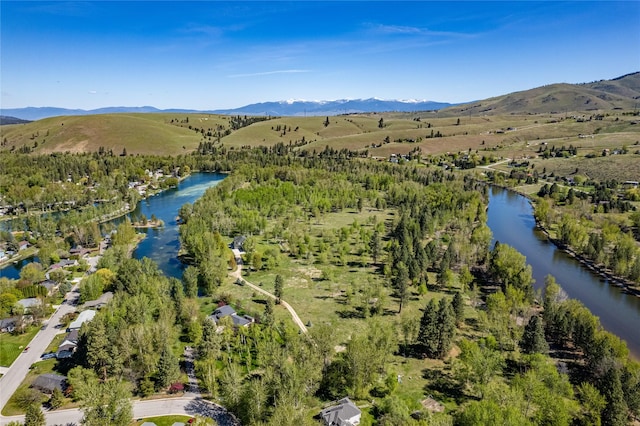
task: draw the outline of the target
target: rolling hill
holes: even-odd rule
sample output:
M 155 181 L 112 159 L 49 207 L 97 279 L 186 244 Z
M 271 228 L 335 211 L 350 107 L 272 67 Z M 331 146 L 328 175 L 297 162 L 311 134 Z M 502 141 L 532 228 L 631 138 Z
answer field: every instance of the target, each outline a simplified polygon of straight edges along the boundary
M 166 112 L 110 113 L 105 109 L 102 114 L 53 117 L 24 124 L 10 124 L 1 127 L 0 150 L 47 153 L 52 152 L 94 152 L 102 148 L 120 155 L 125 149 L 128 154 L 178 155 L 192 152 L 202 143 L 235 148 L 283 143 L 301 150 L 322 151 L 327 146 L 337 149 L 366 150 L 370 155 L 384 157 L 393 154 L 405 154 L 418 148 L 425 154 L 474 149 L 504 148 L 543 139 L 556 140 L 561 144 L 581 144 L 580 135 L 598 135 L 608 148 L 608 141 L 629 145 L 638 145 L 640 129 L 638 118 L 629 114 L 640 104 L 640 72 L 615 79 L 577 85 L 556 84 L 435 111 L 343 114 L 331 117 L 325 126 L 325 113 L 318 116 L 283 115 L 262 120 L 249 119 L 238 122 L 230 115 L 188 112 Z
M 604 111 L 627 109 L 633 109 L 640 106 L 640 72 L 636 72 L 610 80 L 601 80 L 596 82 L 580 84 L 554 84 L 509 94 L 467 104 L 442 109 L 441 114 L 450 116 L 463 114 L 468 115 L 527 114 Z

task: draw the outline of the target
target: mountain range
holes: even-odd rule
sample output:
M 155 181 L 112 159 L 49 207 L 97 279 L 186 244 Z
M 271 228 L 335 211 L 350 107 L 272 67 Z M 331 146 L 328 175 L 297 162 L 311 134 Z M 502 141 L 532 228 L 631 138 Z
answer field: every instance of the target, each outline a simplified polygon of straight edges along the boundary
M 209 110 L 177 109 L 159 109 L 152 106 L 132 107 L 109 107 L 91 110 L 58 108 L 54 107 L 31 107 L 0 110 L 1 115 L 19 118 L 25 120 L 37 120 L 57 116 L 71 116 L 122 113 L 204 113 L 230 115 L 294 116 L 308 116 L 336 115 L 350 113 L 385 112 L 392 111 L 403 112 L 437 110 L 454 105 L 450 103 L 427 101 L 380 100 L 375 98 L 364 99 L 325 101 L 306 101 L 300 100 L 256 103 L 233 109 Z
M 0 115 L 26 120 L 35 120 L 57 116 L 71 116 L 122 113 L 151 113 L 155 112 L 178 113 L 201 113 L 235 115 L 290 116 L 330 116 L 353 113 L 433 111 L 442 111 L 443 115 L 476 114 L 483 115 L 545 113 L 576 111 L 630 109 L 640 107 L 640 71 L 612 79 L 580 84 L 558 83 L 503 95 L 484 100 L 461 104 L 455 104 L 443 102 L 407 100 L 382 100 L 377 98 L 327 101 L 312 101 L 296 100 L 256 103 L 233 109 L 207 110 L 203 111 L 188 109 L 159 109 L 152 106 L 132 107 L 111 107 L 89 110 L 48 107 L 33 107 L 9 109 L 0 109 Z

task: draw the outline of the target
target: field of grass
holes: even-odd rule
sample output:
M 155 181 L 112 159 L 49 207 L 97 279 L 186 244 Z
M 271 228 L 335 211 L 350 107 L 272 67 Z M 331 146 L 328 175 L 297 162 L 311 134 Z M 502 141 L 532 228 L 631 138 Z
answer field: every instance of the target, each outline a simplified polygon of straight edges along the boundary
M 11 365 L 37 333 L 40 328 L 33 326 L 28 329 L 26 333 L 18 335 L 16 335 L 5 333 L 0 334 L 0 366 L 4 366 L 7 367 Z
M 254 123 L 222 137 L 220 142 L 224 147 L 237 148 L 245 146 L 270 146 L 280 143 L 296 145 L 298 150 L 320 151 L 329 146 L 335 149 L 368 150 L 369 156 L 386 157 L 392 154 L 405 154 L 419 147 L 423 155 L 433 155 L 470 150 L 512 158 L 535 157 L 542 144 L 559 147 L 573 145 L 579 147 L 579 156 L 627 146 L 633 153 L 635 144 L 640 142 L 640 127 L 635 116 L 623 115 L 623 110 L 606 113 L 602 120 L 590 120 L 591 113 L 579 113 L 473 116 L 462 113 L 458 116 L 435 112 L 409 113 L 353 114 L 329 117 L 329 126 L 324 125 L 325 117 L 279 117 Z M 60 151 L 78 152 L 95 151 L 101 146 L 119 155 L 126 146 L 127 154 L 144 154 L 173 155 L 190 153 L 203 141 L 217 142 L 217 136 L 211 137 L 194 130 L 216 131 L 217 126 L 228 130 L 230 117 L 206 114 L 107 114 L 103 115 L 48 118 L 27 124 L 3 126 L 2 139 L 7 141 L 5 150 L 27 146 L 41 153 Z M 385 125 L 379 127 L 380 118 Z M 443 137 L 430 137 L 438 133 Z

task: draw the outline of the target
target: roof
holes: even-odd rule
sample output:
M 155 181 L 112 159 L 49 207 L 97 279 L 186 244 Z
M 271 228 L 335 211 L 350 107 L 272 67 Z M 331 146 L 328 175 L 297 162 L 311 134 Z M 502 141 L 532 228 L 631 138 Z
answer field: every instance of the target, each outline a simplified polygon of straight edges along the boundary
M 223 305 L 215 310 L 210 317 L 216 324 L 223 318 L 229 316 L 231 317 L 234 326 L 238 327 L 246 326 L 254 321 L 249 317 L 243 316 L 238 315 L 232 307 L 228 305 Z
M 347 426 L 353 424 L 349 421 L 357 416 L 361 415 L 361 411 L 349 398 L 345 398 L 340 400 L 337 405 L 329 407 L 321 411 L 321 416 L 326 425 Z
M 26 309 L 36 306 L 40 305 L 40 301 L 36 298 L 27 298 L 25 299 L 19 299 L 17 303 L 21 305 Z
M 242 248 L 243 243 L 245 242 L 247 237 L 243 235 L 239 235 L 241 236 L 236 236 L 233 240 L 232 244 L 232 248 L 234 248 L 238 249 Z
M 10 327 L 14 327 L 17 321 L 17 318 L 15 317 L 9 317 L 11 318 L 0 319 L 0 329 L 2 329 Z
M 85 310 L 80 313 L 76 320 L 75 320 L 69 325 L 68 329 L 71 330 L 75 329 L 79 329 L 85 321 L 86 322 L 91 321 L 94 317 L 97 311 L 93 310 Z
M 65 387 L 66 377 L 61 375 L 53 374 L 42 374 L 37 377 L 33 382 L 31 386 L 44 391 L 53 392 L 54 389 L 64 390 Z
M 92 308 L 96 307 L 98 308 L 105 305 L 113 299 L 113 293 L 111 292 L 104 292 L 98 299 L 90 301 L 85 302 L 83 306 L 85 308 Z

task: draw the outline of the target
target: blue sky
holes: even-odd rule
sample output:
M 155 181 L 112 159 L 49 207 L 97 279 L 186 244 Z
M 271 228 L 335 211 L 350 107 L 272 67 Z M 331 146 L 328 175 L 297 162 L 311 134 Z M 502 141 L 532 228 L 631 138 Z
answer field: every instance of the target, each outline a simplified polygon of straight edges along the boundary
M 89 109 L 107 106 L 135 106 L 150 105 L 160 108 L 216 109 L 238 107 L 250 103 L 288 99 L 327 100 L 377 97 L 385 99 L 422 99 L 449 102 L 471 101 L 558 82 L 578 83 L 611 78 L 640 70 L 640 1 L 502 2 L 381 2 L 223 2 L 207 1 L 185 2 L 120 2 L 0 1 L 0 83 L 2 107 L 51 106 Z

